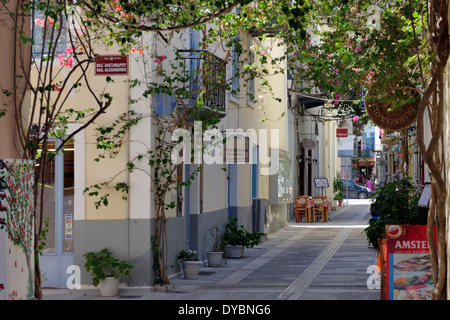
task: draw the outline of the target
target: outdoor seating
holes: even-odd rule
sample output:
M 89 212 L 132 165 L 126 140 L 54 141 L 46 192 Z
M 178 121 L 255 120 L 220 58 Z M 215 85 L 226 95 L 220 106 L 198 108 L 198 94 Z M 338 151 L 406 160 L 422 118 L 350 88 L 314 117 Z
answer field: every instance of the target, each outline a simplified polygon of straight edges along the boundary
M 316 221 L 316 214 L 318 219 L 319 217 L 323 223 L 324 222 L 328 221 L 328 211 L 326 205 L 327 197 L 325 196 L 315 196 L 312 198 L 313 204 L 312 213 L 314 221 Z
M 294 206 L 296 219 L 297 224 L 299 222 L 301 218 L 305 218 L 305 222 L 309 222 L 309 210 L 307 205 L 308 197 L 309 196 L 301 196 L 295 198 L 295 202 Z

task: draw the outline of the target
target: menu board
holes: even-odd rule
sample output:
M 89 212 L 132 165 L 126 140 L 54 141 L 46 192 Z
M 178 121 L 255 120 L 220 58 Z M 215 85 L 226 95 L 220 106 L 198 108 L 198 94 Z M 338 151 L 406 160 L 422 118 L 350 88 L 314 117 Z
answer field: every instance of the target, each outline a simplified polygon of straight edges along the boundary
M 322 188 L 325 187 L 329 187 L 327 178 L 316 178 L 314 179 L 315 185 L 317 188 L 322 187 Z
M 386 276 L 387 298 L 390 300 L 431 300 L 434 286 L 432 268 L 427 237 L 426 225 L 386 225 L 386 246 L 388 257 L 387 261 Z

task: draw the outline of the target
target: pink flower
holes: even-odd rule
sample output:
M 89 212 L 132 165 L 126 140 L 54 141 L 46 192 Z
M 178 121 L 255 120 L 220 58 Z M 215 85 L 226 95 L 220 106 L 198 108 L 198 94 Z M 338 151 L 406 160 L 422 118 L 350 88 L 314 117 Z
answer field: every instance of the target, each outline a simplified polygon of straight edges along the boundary
M 334 104 L 337 104 L 339 99 L 340 99 L 341 95 L 342 94 L 336 93 L 335 96 Z
M 58 56 L 57 60 L 58 58 L 59 65 L 63 65 L 64 63 L 65 57 L 64 53 L 62 53 Z
M 44 27 L 45 23 L 45 20 L 35 19 L 35 24 L 41 27 Z
M 353 118 L 353 122 L 354 122 L 358 121 L 359 117 L 358 116 L 354 116 Z
M 374 75 L 376 74 L 372 71 L 369 71 L 368 76 L 367 74 L 366 79 L 368 84 L 372 84 L 373 82 L 372 80 Z
M 70 57 L 68 57 L 65 62 L 65 66 L 67 66 L 72 67 L 73 65 L 73 59 Z
M 73 52 L 73 48 L 71 47 L 68 48 L 64 51 L 69 54 L 72 54 Z
M 73 61 L 74 61 L 71 57 L 65 58 L 65 57 L 64 53 L 62 53 L 58 56 L 57 60 L 58 58 L 59 65 L 63 65 L 65 66 L 72 67 L 73 65 Z

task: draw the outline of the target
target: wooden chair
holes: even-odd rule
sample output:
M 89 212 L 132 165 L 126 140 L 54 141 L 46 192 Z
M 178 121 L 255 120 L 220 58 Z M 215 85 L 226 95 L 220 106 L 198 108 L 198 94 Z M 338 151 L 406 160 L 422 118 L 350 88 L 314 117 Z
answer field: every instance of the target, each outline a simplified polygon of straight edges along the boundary
M 327 200 L 327 197 L 325 196 L 314 196 L 313 198 L 312 196 L 313 202 L 313 214 L 314 222 L 316 219 L 316 215 L 319 215 L 321 219 L 322 222 L 326 222 L 327 220 L 327 216 L 326 212 L 327 208 L 325 206 L 325 200 Z
M 305 222 L 308 222 L 309 218 L 307 204 L 308 196 L 301 196 L 295 198 L 294 208 L 296 217 L 296 222 L 298 223 L 300 220 L 300 218 L 305 218 Z

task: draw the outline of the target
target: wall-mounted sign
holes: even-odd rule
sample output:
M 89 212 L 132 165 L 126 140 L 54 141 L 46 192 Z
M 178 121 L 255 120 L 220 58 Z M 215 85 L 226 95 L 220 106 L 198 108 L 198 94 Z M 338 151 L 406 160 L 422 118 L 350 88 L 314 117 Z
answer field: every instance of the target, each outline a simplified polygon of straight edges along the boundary
M 348 137 L 348 128 L 337 128 L 336 131 L 336 136 L 339 137 Z
M 369 116 L 373 123 L 380 128 L 389 131 L 400 131 L 408 127 L 415 121 L 417 117 L 417 112 L 419 101 L 418 97 L 415 102 L 403 106 L 398 108 L 391 108 L 392 106 L 379 103 L 367 103 L 366 109 Z
M 95 75 L 100 76 L 105 75 L 113 76 L 128 75 L 129 69 L 128 56 L 116 55 L 103 55 L 98 57 L 95 63 Z
M 309 150 L 314 149 L 316 146 L 316 142 L 314 140 L 308 139 L 305 138 L 302 142 L 302 145 L 304 149 Z
M 72 214 L 65 214 L 65 239 L 72 239 L 73 237 L 73 221 Z

